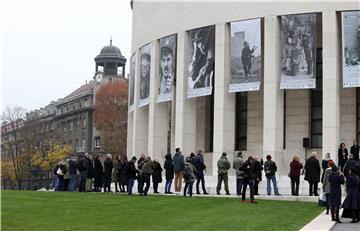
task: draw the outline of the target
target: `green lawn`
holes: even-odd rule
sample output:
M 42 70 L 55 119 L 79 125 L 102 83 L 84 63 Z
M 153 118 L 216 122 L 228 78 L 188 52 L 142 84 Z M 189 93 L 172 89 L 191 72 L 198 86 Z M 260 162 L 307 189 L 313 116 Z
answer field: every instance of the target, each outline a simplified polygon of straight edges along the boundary
M 37 230 L 45 230 L 49 231 L 62 230 L 154 230 L 268 230 L 276 231 L 283 230 L 298 230 L 324 210 L 318 207 L 315 203 L 301 202 L 270 201 L 260 200 L 258 204 L 240 203 L 239 199 L 229 198 L 192 198 L 156 196 L 143 197 L 111 194 L 77 193 L 56 192 L 12 191 L 2 191 L 2 197 L 1 218 L 2 230 L 20 231 Z

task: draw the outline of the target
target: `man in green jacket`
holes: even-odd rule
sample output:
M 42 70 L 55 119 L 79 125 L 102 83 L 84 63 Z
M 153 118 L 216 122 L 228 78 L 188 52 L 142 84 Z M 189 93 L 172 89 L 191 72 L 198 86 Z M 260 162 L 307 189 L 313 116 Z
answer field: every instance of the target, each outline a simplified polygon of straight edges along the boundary
M 227 153 L 225 152 L 223 152 L 221 157 L 220 158 L 217 163 L 218 169 L 218 181 L 216 191 L 217 189 L 217 195 L 220 195 L 221 185 L 222 181 L 224 181 L 226 195 L 230 195 L 228 187 L 228 171 L 230 168 L 230 163 L 227 159 L 226 157 Z

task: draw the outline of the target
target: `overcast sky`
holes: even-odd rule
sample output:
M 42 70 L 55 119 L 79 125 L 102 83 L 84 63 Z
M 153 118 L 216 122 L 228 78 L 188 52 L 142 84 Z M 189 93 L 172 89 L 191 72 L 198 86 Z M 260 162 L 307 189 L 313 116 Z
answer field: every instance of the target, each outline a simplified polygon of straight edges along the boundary
M 4 0 L 0 6 L 1 22 L 0 26 L 1 72 L 1 108 L 4 109 L 8 105 L 19 105 L 31 110 L 45 106 L 51 101 L 65 96 L 93 77 L 95 68 L 94 57 L 99 54 L 102 47 L 109 44 L 110 37 L 112 36 L 113 44 L 118 47 L 127 60 L 126 67 L 126 74 L 129 70 L 129 60 L 131 49 L 131 36 L 132 14 L 129 0 Z

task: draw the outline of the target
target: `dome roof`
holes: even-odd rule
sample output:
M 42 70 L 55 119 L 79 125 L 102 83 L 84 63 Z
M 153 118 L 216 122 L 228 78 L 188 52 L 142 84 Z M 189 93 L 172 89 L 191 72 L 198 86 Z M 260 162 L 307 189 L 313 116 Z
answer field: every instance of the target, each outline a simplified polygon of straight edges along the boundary
M 112 40 L 110 40 L 110 45 L 106 46 L 102 48 L 100 54 L 95 58 L 117 58 L 124 59 L 124 57 L 121 53 L 120 49 L 117 47 L 112 45 Z

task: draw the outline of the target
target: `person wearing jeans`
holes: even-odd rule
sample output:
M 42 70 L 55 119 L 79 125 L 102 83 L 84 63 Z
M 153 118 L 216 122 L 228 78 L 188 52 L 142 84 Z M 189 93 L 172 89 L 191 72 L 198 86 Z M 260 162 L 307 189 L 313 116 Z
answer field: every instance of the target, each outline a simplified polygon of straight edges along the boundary
M 242 166 L 244 162 L 242 152 L 238 152 L 237 155 L 238 156 L 234 158 L 233 163 L 233 169 L 235 169 L 236 173 L 236 191 L 238 196 L 240 196 L 242 192 L 242 188 L 244 176 L 244 173 L 242 169 Z
M 188 157 L 186 160 L 185 167 L 184 166 L 185 171 L 184 178 L 185 185 L 183 194 L 184 196 L 185 198 L 187 193 L 192 197 L 192 194 L 193 184 L 196 178 L 196 168 L 193 166 L 191 158 Z
M 134 155 L 131 160 L 125 165 L 124 170 L 125 175 L 127 180 L 127 185 L 128 195 L 132 195 L 132 191 L 135 179 L 136 179 L 136 175 L 138 171 L 135 167 L 136 158 Z
M 277 167 L 275 162 L 270 159 L 272 159 L 271 155 L 267 155 L 266 158 L 267 159 L 264 164 L 264 169 L 267 180 L 267 194 L 270 195 L 271 195 L 271 180 L 274 188 L 274 194 L 278 196 L 282 195 L 279 193 L 276 181 L 276 177 L 275 174 L 277 170 Z
M 73 156 L 70 158 L 69 165 L 69 170 L 70 178 L 69 187 L 69 191 L 72 192 L 76 191 L 77 182 L 76 165 L 76 158 L 77 157 Z
M 172 194 L 171 189 L 172 181 L 174 177 L 174 168 L 173 161 L 171 155 L 172 154 L 167 154 L 165 157 L 164 170 L 165 168 L 165 176 L 166 180 L 165 185 L 165 194 Z
M 182 184 L 183 172 L 185 166 L 184 157 L 181 153 L 180 148 L 176 148 L 176 152 L 173 158 L 174 169 L 175 173 L 175 192 L 178 193 L 181 191 Z
M 145 158 L 143 166 L 141 169 L 140 173 L 141 181 L 141 188 L 140 195 L 148 196 L 147 195 L 150 185 L 150 177 L 154 170 L 154 163 L 149 156 Z M 144 190 L 144 186 L 146 184 L 145 188 Z

